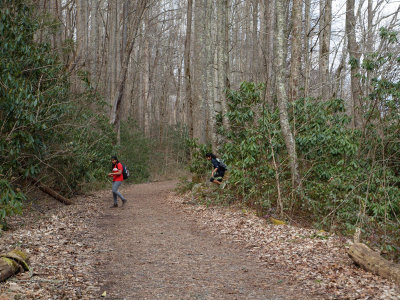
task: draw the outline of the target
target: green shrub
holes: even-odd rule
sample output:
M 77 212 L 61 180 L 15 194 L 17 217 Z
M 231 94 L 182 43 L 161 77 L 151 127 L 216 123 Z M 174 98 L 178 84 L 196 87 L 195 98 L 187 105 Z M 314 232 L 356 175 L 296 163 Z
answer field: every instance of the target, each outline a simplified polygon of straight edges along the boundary
M 17 192 L 13 189 L 8 181 L 0 178 L 0 225 L 4 225 L 5 220 L 6 216 L 17 214 L 21 212 L 22 204 L 21 204 L 25 197 L 20 191 Z
M 290 115 L 291 126 L 295 131 L 295 138 L 302 184 L 301 198 L 293 197 L 288 156 L 286 151 L 279 124 L 279 111 L 261 103 L 262 85 L 244 82 L 237 91 L 228 91 L 229 109 L 228 115 L 231 125 L 230 131 L 224 133 L 228 141 L 222 147 L 220 152 L 230 167 L 228 185 L 224 190 L 226 198 L 236 200 L 255 208 L 263 214 L 272 207 L 278 207 L 278 183 L 280 188 L 284 211 L 289 214 L 300 212 L 310 216 L 310 220 L 320 227 L 328 229 L 332 226 L 350 234 L 356 226 L 367 229 L 366 234 L 376 230 L 386 231 L 390 227 L 392 232 L 398 232 L 392 224 L 399 224 L 400 207 L 399 154 L 400 144 L 397 134 L 399 133 L 398 106 L 393 109 L 391 101 L 398 98 L 392 84 L 385 83 L 383 92 L 383 83 L 376 81 L 375 93 L 385 95 L 387 106 L 394 112 L 386 116 L 384 126 L 380 128 L 379 122 L 371 121 L 366 128 L 368 135 L 360 129 L 354 129 L 349 126 L 350 118 L 346 115 L 343 100 L 333 99 L 326 101 L 310 98 L 300 99 L 291 104 Z M 200 158 L 208 146 L 191 143 L 194 153 L 191 172 L 203 173 L 203 162 Z M 379 113 L 374 114 L 379 117 Z
M 0 121 L 0 172 L 5 180 L 24 183 L 31 177 L 42 180 L 65 195 L 72 195 L 86 184 L 94 181 L 105 180 L 110 155 L 114 148 L 113 138 L 114 134 L 103 109 L 104 105 L 87 81 L 83 93 L 73 94 L 70 88 L 68 75 L 58 57 L 52 52 L 48 43 L 40 43 L 33 39 L 39 28 L 40 20 L 34 16 L 35 8 L 22 1 L 4 1 L 0 3 Z M 21 200 L 19 195 L 14 201 Z

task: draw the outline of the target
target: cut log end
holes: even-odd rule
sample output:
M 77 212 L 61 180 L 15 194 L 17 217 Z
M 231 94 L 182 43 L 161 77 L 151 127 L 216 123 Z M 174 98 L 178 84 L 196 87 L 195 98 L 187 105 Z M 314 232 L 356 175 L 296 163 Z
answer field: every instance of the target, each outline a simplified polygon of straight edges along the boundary
M 29 270 L 29 268 L 28 264 L 29 260 L 28 255 L 24 252 L 20 250 L 13 250 L 4 255 L 0 255 L 0 282 L 4 281 L 10 277 L 24 270 Z

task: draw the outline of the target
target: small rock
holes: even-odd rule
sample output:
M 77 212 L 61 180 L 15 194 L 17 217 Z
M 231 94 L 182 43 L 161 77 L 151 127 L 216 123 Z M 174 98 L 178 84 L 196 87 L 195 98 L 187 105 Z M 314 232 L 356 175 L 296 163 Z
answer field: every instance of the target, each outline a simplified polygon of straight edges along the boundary
M 9 290 L 12 292 L 23 292 L 23 291 L 22 287 L 17 284 L 18 283 L 10 282 L 9 285 Z

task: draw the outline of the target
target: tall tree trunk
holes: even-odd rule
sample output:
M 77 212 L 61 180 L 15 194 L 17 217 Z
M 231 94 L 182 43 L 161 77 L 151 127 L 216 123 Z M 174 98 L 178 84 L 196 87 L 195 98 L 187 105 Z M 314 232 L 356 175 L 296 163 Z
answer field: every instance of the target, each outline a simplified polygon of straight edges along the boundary
M 367 39 L 366 44 L 367 42 L 366 49 L 366 53 L 368 57 L 372 55 L 373 53 L 373 21 L 374 15 L 373 6 L 373 2 L 372 0 L 368 0 L 367 13 L 368 11 L 367 18 Z M 371 94 L 372 89 L 371 84 L 371 79 L 373 75 L 371 71 L 372 70 L 367 70 L 366 91 L 367 95 Z
M 335 98 L 344 98 L 343 87 L 344 76 L 342 74 L 346 74 L 346 68 L 347 48 L 347 41 L 348 40 L 344 39 L 342 52 L 339 65 L 335 73 L 335 85 L 334 92 L 332 96 Z
M 217 1 L 217 48 L 217 92 L 215 104 L 215 110 L 216 114 L 222 114 L 222 120 L 224 129 L 229 129 L 229 121 L 226 115 L 228 110 L 227 105 L 226 93 L 226 89 L 229 88 L 229 80 L 228 76 L 229 64 L 228 50 L 229 44 L 229 30 L 228 15 L 229 1 L 227 0 Z M 222 140 L 222 137 L 218 137 L 218 140 Z
M 204 76 L 205 54 L 204 34 L 205 34 L 204 20 L 205 16 L 205 4 L 206 0 L 195 0 L 194 29 L 194 38 L 193 61 L 193 79 L 192 83 L 193 99 L 193 137 L 203 144 L 206 142 L 206 138 L 205 109 L 204 104 L 205 104 L 203 84 L 205 79 Z
M 263 45 L 264 49 L 264 53 L 265 77 L 265 93 L 264 97 L 269 105 L 273 106 L 272 94 L 274 83 L 273 60 L 274 62 L 274 33 L 273 35 L 275 24 L 275 1 L 268 0 L 264 0 L 264 12 L 263 21 L 265 25 L 264 29 L 265 33 L 265 37 Z
M 62 18 L 62 13 L 61 0 L 52 0 L 54 1 L 50 1 L 49 6 L 50 13 L 52 14 L 55 19 L 57 23 L 57 30 L 55 30 L 52 34 L 52 45 L 53 47 L 56 51 L 61 60 L 63 60 L 62 54 L 62 35 L 64 28 L 61 27 L 63 27 Z
M 85 54 L 85 33 L 86 35 L 85 23 L 86 1 L 81 0 L 77 0 L 76 3 L 76 54 L 74 59 L 74 63 L 73 69 L 77 70 L 84 64 Z M 81 83 L 75 71 L 73 75 L 73 89 L 78 92 L 82 91 Z
M 118 136 L 119 134 L 119 127 L 121 115 L 121 109 L 126 82 L 129 62 L 134 45 L 136 38 L 138 29 L 142 19 L 143 14 L 145 10 L 147 4 L 147 0 L 138 0 L 136 6 L 135 14 L 131 23 L 130 34 L 129 33 L 126 49 L 124 54 L 123 52 L 123 62 L 121 72 L 119 75 L 119 81 L 118 88 L 114 103 L 113 104 L 110 122 L 115 128 Z
M 251 32 L 252 38 L 251 61 L 250 66 L 251 64 L 251 68 L 250 70 L 252 78 L 252 81 L 258 81 L 259 75 L 259 71 L 258 50 L 258 4 L 259 0 L 252 0 L 252 27 Z
M 108 2 L 107 7 L 107 32 L 106 36 L 108 37 L 107 42 L 108 42 L 107 47 L 107 61 L 106 65 L 107 69 L 107 78 L 106 76 L 107 84 L 107 99 L 112 106 L 115 93 L 114 88 L 115 81 L 114 78 L 113 66 L 113 62 L 115 58 L 115 48 L 114 46 L 116 38 L 115 33 L 115 23 L 116 25 L 115 18 L 115 2 Z
M 304 62 L 304 97 L 308 97 L 309 95 L 310 82 L 311 72 L 311 64 L 312 52 L 310 52 L 310 41 L 312 40 L 311 23 L 311 0 L 305 0 L 305 15 L 304 44 L 304 54 L 303 58 Z
M 192 14 L 193 0 L 188 0 L 187 7 L 187 16 L 186 31 L 184 53 L 184 66 L 185 88 L 185 100 L 183 110 L 186 114 L 187 118 L 183 120 L 187 125 L 189 129 L 189 136 L 193 139 L 193 104 L 191 76 L 191 55 L 190 57 L 191 49 L 191 42 L 192 20 Z
M 215 67 L 215 47 L 212 34 L 214 22 L 213 21 L 213 0 L 206 0 L 205 31 L 204 37 L 205 49 L 206 86 L 207 86 L 206 91 L 207 115 L 207 133 L 206 131 L 207 141 L 211 141 L 213 151 L 217 151 L 216 119 L 215 110 L 214 104 L 215 100 L 215 88 L 216 84 L 214 83 Z
M 294 101 L 298 98 L 299 82 L 300 71 L 301 63 L 301 38 L 302 6 L 302 0 L 293 0 L 292 13 L 292 34 L 291 57 L 291 67 L 290 71 L 289 92 L 289 98 L 290 102 Z
M 330 90 L 329 67 L 330 41 L 331 33 L 332 7 L 332 0 L 320 0 L 320 15 L 321 13 L 320 22 L 320 36 L 319 43 L 320 41 L 319 63 L 319 74 L 321 86 L 322 87 L 321 92 L 322 98 L 326 101 L 330 96 Z
M 99 79 L 98 72 L 98 65 L 99 43 L 99 29 L 100 25 L 99 18 L 99 8 L 100 0 L 91 0 L 92 2 L 91 9 L 92 7 L 91 16 L 91 24 L 90 31 L 91 29 L 90 40 L 91 40 L 90 44 L 91 52 L 90 50 L 91 56 L 91 80 L 95 88 L 97 87 L 98 77 Z
M 150 122 L 151 108 L 150 85 L 150 56 L 151 58 L 149 42 L 150 44 L 149 38 L 145 38 L 144 43 L 144 50 L 143 48 L 144 56 L 144 63 L 142 76 L 143 80 L 143 92 L 144 114 L 144 132 L 146 137 L 150 138 Z M 149 33 L 149 17 L 146 13 L 145 22 L 145 26 L 144 33 Z
M 276 75 L 277 95 L 278 105 L 280 113 L 280 122 L 282 133 L 284 137 L 286 147 L 289 155 L 293 189 L 294 189 L 300 186 L 300 178 L 298 170 L 297 154 L 296 153 L 295 141 L 290 127 L 288 113 L 288 101 L 285 83 L 286 82 L 285 69 L 285 61 L 284 52 L 285 38 L 284 31 L 286 19 L 285 8 L 285 0 L 276 0 L 276 28 L 275 45 L 276 43 L 275 52 L 276 69 L 275 71 Z
M 350 113 L 353 117 L 353 126 L 357 128 L 361 126 L 361 116 L 360 111 L 361 107 L 360 103 L 361 99 L 361 85 L 358 77 L 360 60 L 361 55 L 358 44 L 356 40 L 356 36 L 355 29 L 356 21 L 354 13 L 355 0 L 347 0 L 346 7 L 346 24 L 345 24 L 348 43 L 348 50 L 350 58 L 351 72 L 351 101 L 348 106 L 352 113 Z

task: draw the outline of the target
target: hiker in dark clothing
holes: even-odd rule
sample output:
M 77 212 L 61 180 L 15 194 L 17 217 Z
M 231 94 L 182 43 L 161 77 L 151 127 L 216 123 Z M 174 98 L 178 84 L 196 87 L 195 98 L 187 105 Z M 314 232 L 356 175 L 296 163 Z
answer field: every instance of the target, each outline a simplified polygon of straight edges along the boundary
M 211 162 L 213 166 L 212 176 L 209 181 L 219 185 L 222 184 L 222 180 L 224 176 L 226 169 L 225 165 L 212 153 L 207 153 L 206 155 L 206 159 L 211 161 Z

